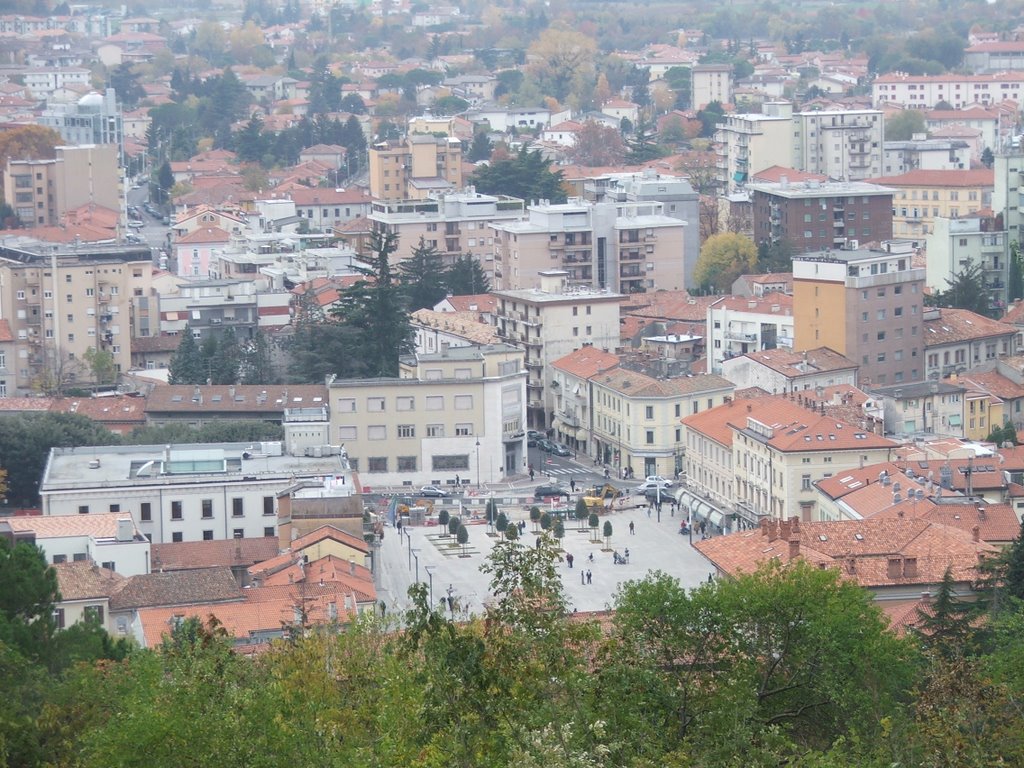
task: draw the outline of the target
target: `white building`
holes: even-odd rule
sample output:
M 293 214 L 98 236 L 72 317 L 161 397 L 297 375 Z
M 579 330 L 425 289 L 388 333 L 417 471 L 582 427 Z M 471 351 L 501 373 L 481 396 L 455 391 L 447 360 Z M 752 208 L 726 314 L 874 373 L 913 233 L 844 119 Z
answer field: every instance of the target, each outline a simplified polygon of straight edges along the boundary
M 141 534 L 154 543 L 226 539 L 277 535 L 276 494 L 300 479 L 329 479 L 333 486 L 355 488 L 353 479 L 345 461 L 337 455 L 314 458 L 283 455 L 281 443 L 228 443 L 163 446 L 104 446 L 52 449 L 40 486 L 43 516 L 75 516 L 76 520 L 113 510 L 121 519 L 130 515 Z M 92 556 L 98 563 L 106 562 L 102 556 Z
M 780 348 L 792 349 L 794 335 L 793 300 L 789 295 L 778 293 L 758 298 L 724 296 L 709 306 L 707 319 L 708 355 L 711 373 L 722 373 L 722 361 L 751 352 Z
M 958 274 L 970 265 L 978 265 L 982 270 L 984 283 L 992 308 L 1004 309 L 1007 305 L 1010 255 L 1007 231 L 997 228 L 997 220 L 992 217 L 974 217 L 966 218 L 934 218 L 933 230 L 927 237 L 926 285 L 933 290 L 947 290 Z
M 909 141 L 886 141 L 884 145 L 884 159 L 883 163 L 885 175 L 898 175 L 915 170 L 961 170 L 970 168 L 971 156 L 971 146 L 965 141 L 946 139 L 928 139 L 921 135 L 917 135 Z
M 90 507 L 89 503 L 74 503 L 73 498 L 58 516 L 44 516 L 10 517 L 0 522 L 0 534 L 6 529 L 20 539 L 34 535 L 35 544 L 42 549 L 48 562 L 54 564 L 92 561 L 111 571 L 127 576 L 149 573 L 150 542 L 139 530 L 120 502 L 114 497 L 102 506 L 94 503 Z
M 972 74 L 910 75 L 898 72 L 879 75 L 872 84 L 872 96 L 874 105 L 891 104 L 900 105 L 912 109 L 931 110 L 940 102 L 944 102 L 957 109 L 976 104 L 987 105 L 998 104 L 1007 99 L 1020 103 L 1024 84 L 1024 72 L 1015 71 L 990 74 Z
M 815 349 L 796 352 L 788 349 L 776 349 L 749 353 L 727 359 L 721 365 L 722 375 L 736 385 L 737 389 L 756 387 L 770 393 L 780 393 L 828 388 L 841 385 L 856 386 L 858 365 L 827 346 Z

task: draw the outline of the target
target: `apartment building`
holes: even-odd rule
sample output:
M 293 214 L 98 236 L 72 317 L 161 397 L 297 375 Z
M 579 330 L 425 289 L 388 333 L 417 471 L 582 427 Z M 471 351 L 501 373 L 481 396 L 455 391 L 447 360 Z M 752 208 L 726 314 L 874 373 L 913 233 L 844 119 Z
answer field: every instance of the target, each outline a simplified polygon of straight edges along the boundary
M 883 174 L 888 175 L 899 175 L 915 170 L 962 170 L 970 168 L 972 154 L 970 145 L 965 141 L 953 139 L 937 138 L 932 139 L 926 138 L 926 134 L 920 134 L 908 141 L 885 141 L 884 149 Z
M 1024 78 L 1024 72 L 1003 72 L 988 74 L 969 74 L 911 75 L 896 72 L 879 75 L 872 84 L 872 97 L 874 105 L 890 104 L 912 109 L 933 110 L 939 102 L 944 102 L 957 109 L 978 105 L 986 106 L 999 104 L 1007 99 L 1020 103 Z
M 683 419 L 688 484 L 692 490 L 710 499 L 727 518 L 722 528 L 755 526 L 763 519 L 778 520 L 796 516 L 805 522 L 823 519 L 813 482 L 866 464 L 889 460 L 897 443 L 846 422 L 827 412 L 824 404 L 780 395 L 733 401 Z
M 551 385 L 554 395 L 554 403 L 551 425 L 558 440 L 572 449 L 578 454 L 590 455 L 594 418 L 592 385 L 592 377 L 618 367 L 620 360 L 617 355 L 591 346 L 585 346 L 575 350 L 551 363 Z
M 785 294 L 776 293 L 757 298 L 726 296 L 717 300 L 708 308 L 707 329 L 708 366 L 711 372 L 722 373 L 722 361 L 751 352 L 775 349 L 781 347 L 791 349 L 793 345 L 793 297 Z
M 352 220 L 367 216 L 370 210 L 371 198 L 364 190 L 356 186 L 336 189 L 315 187 L 305 188 L 297 186 L 288 193 L 294 203 L 296 215 L 304 219 L 311 231 L 327 232 Z
M 70 104 L 51 104 L 39 115 L 39 124 L 51 128 L 61 135 L 62 139 L 69 144 L 75 145 L 90 144 L 112 144 L 118 147 L 119 155 L 123 155 L 124 139 L 122 112 L 114 89 L 108 87 L 103 94 L 91 93 L 81 97 L 77 102 Z
M 1012 356 L 1017 353 L 1017 329 L 1011 325 L 979 315 L 968 310 L 948 308 L 928 308 L 922 316 L 923 326 L 922 334 L 926 358 L 924 371 L 925 377 L 932 380 L 963 372 L 983 363 L 992 363 L 1000 358 Z
M 984 168 L 968 170 L 915 170 L 901 175 L 872 178 L 871 182 L 893 189 L 893 236 L 897 238 L 920 238 L 932 232 L 937 217 L 954 218 L 976 214 L 980 210 L 992 207 L 995 180 L 993 170 Z
M 871 390 L 871 396 L 882 403 L 885 434 L 911 438 L 920 434 L 945 435 L 964 437 L 964 417 L 966 388 L 962 384 L 950 380 L 942 381 L 933 380 L 914 383 L 875 388 Z
M 593 419 L 591 430 L 592 456 L 600 463 L 614 467 L 620 477 L 658 475 L 674 478 L 682 471 L 685 445 L 680 420 L 685 416 L 718 406 L 732 397 L 735 388 L 731 381 L 713 374 L 664 378 L 657 378 L 623 367 L 594 374 L 590 379 Z
M 1009 130 L 1008 122 L 1002 110 L 995 107 L 973 107 L 964 109 L 946 110 L 930 110 L 925 116 L 925 128 L 930 134 L 952 128 L 960 128 L 975 129 L 980 132 L 978 136 L 981 146 L 996 149 L 1002 135 Z M 892 173 L 886 169 L 886 174 Z
M 594 202 L 636 203 L 643 202 L 662 202 L 662 213 L 667 216 L 688 223 L 683 232 L 683 250 L 685 254 L 698 254 L 700 249 L 700 207 L 699 196 L 685 177 L 662 174 L 646 168 L 643 172 L 626 174 L 612 173 L 584 180 L 584 197 Z M 691 287 L 695 284 L 692 273 L 696 263 L 696 257 L 684 260 L 684 284 Z
M 796 252 L 812 252 L 846 247 L 847 243 L 876 242 L 891 239 L 893 232 L 892 204 L 895 190 L 880 185 L 863 182 L 823 182 L 810 180 L 795 184 L 785 179 L 777 183 L 757 182 L 749 184 L 753 216 L 753 233 L 755 241 L 773 243 L 788 242 Z
M 32 160 L 9 159 L 4 171 L 3 183 L 7 199 L 22 225 L 27 227 L 60 225 L 68 212 L 84 206 L 105 208 L 118 214 L 123 227 L 124 194 L 123 179 L 118 148 L 114 145 L 87 144 L 80 146 L 60 146 L 55 149 L 56 159 Z
M 924 269 L 912 267 L 912 253 L 890 243 L 880 250 L 844 250 L 794 256 L 794 349 L 798 351 L 827 346 L 858 364 L 860 382 L 879 385 L 918 381 L 925 377 L 923 315 Z
M 940 217 L 934 220 L 933 229 L 927 237 L 926 285 L 934 291 L 944 291 L 955 281 L 956 275 L 971 265 L 981 267 L 985 287 L 989 295 L 989 308 L 1001 311 L 1007 307 L 1010 254 L 1007 232 L 999 226 L 1000 222 L 993 216 L 976 216 L 953 219 Z
M 880 110 L 826 110 L 796 113 L 793 117 L 793 162 L 788 164 L 806 172 L 823 174 L 833 179 L 848 181 L 864 180 L 881 174 L 883 165 L 884 117 Z
M 329 384 L 331 436 L 344 447 L 354 472 L 358 470 L 363 486 L 391 485 L 416 487 L 428 483 L 444 485 L 493 483 L 525 471 L 526 374 L 523 351 L 506 343 L 490 345 L 448 349 L 403 360 L 398 378 L 335 380 Z
M 531 285 L 542 272 L 554 269 L 563 270 L 569 284 L 582 287 L 634 293 L 657 289 L 679 290 L 685 287 L 688 261 L 696 262 L 697 253 L 685 253 L 685 230 L 690 224 L 664 214 L 664 204 L 658 202 L 592 203 L 573 197 L 565 204 L 552 204 L 546 201 L 527 206 L 527 220 L 491 225 L 494 232 L 494 287 L 501 290 L 520 290 Z
M 718 183 L 722 190 L 731 192 L 741 187 L 758 173 L 773 166 L 792 167 L 793 125 L 792 105 L 788 103 L 772 102 L 764 104 L 762 113 L 738 114 L 728 114 L 716 133 L 716 162 Z
M 733 79 L 732 75 L 733 69 L 731 64 L 706 64 L 693 66 L 691 70 L 691 85 L 692 103 L 695 109 L 702 109 L 712 102 L 717 102 L 724 105 L 732 103 Z
M 550 424 L 549 414 L 554 411 L 554 398 L 549 384 L 552 380 L 551 363 L 577 349 L 588 345 L 606 352 L 616 351 L 620 342 L 619 322 L 621 305 L 626 297 L 621 294 L 569 286 L 567 273 L 559 269 L 541 272 L 538 287 L 530 290 L 499 290 L 493 292 L 497 299 L 495 321 L 499 337 L 525 351 L 524 361 L 527 372 L 526 391 L 528 423 L 533 428 L 544 428 Z
M 431 195 L 460 189 L 463 185 L 461 140 L 451 137 L 436 137 L 431 134 L 412 134 L 400 140 L 374 144 L 369 150 L 369 170 L 370 196 L 375 199 L 394 200 L 423 199 Z
M 48 562 L 57 565 L 64 563 L 89 563 L 100 564 L 109 571 L 128 576 L 148 573 L 150 569 L 150 542 L 138 529 L 130 516 L 118 509 L 107 511 L 97 511 L 90 515 L 69 514 L 56 516 L 23 516 L 5 517 L 0 524 L 0 531 L 14 535 L 19 540 L 31 540 L 42 549 Z
M 176 294 L 152 296 L 139 305 L 149 311 L 150 321 L 142 335 L 181 334 L 187 325 L 197 339 L 219 334 L 230 327 L 239 339 L 252 337 L 258 329 L 270 329 L 284 327 L 290 323 L 292 294 L 288 291 L 267 292 L 255 281 L 203 280 L 192 283 L 181 283 Z M 151 321 L 158 317 L 159 325 Z
M 90 86 L 91 73 L 88 68 L 74 67 L 34 67 L 26 69 L 20 73 L 25 86 L 34 98 L 42 100 L 54 92 L 69 86 Z
M 129 370 L 131 363 L 130 341 L 139 322 L 139 302 L 151 292 L 152 262 L 149 248 L 122 246 L 69 248 L 37 244 L 0 247 L 0 318 L 7 320 L 14 342 L 14 359 L 7 361 L 8 370 L 14 374 L 7 378 L 9 394 L 25 395 L 42 390 L 53 390 L 92 380 L 92 374 L 84 360 L 88 349 L 104 350 L 112 353 L 117 370 Z
M 1024 153 L 1018 148 L 999 153 L 995 156 L 994 169 L 994 183 L 991 207 L 995 215 L 1002 217 L 1009 241 L 1024 242 L 1024 197 L 1021 193 L 1024 180 Z
M 323 458 L 285 455 L 281 443 L 225 443 L 164 446 L 102 446 L 52 449 L 40 486 L 43 515 L 87 517 L 98 512 L 130 515 L 139 531 L 153 543 L 229 539 L 277 535 L 276 495 L 299 480 L 316 479 L 336 489 L 346 488 L 353 493 L 356 487 L 353 475 L 337 448 L 327 450 Z
M 493 270 L 494 233 L 491 225 L 521 221 L 524 216 L 524 202 L 518 198 L 478 194 L 471 187 L 464 191 L 439 195 L 424 199 L 393 201 L 379 200 L 374 202 L 368 217 L 376 229 L 394 234 L 398 237 L 397 249 L 393 257 L 397 262 L 408 258 L 419 245 L 421 238 L 427 246 L 439 250 L 447 266 L 465 254 L 474 254 L 488 272 Z
M 748 353 L 726 359 L 721 364 L 721 374 L 736 385 L 737 389 L 756 387 L 773 394 L 798 391 L 815 390 L 843 385 L 856 386 L 858 375 L 858 365 L 827 346 L 799 352 L 781 348 Z

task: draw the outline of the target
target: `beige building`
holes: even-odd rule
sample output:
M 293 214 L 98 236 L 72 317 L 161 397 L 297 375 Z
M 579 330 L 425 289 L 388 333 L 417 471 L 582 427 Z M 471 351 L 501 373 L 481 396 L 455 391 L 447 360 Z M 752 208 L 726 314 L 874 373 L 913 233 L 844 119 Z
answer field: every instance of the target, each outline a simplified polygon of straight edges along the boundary
M 93 381 L 93 375 L 85 361 L 87 351 L 93 349 L 112 353 L 117 371 L 127 371 L 131 365 L 131 338 L 135 335 L 135 326 L 145 320 L 138 305 L 151 292 L 152 262 L 149 247 L 118 246 L 55 250 L 40 246 L 0 247 L 0 318 L 7 320 L 14 340 L 14 361 L 7 361 L 8 370 L 13 372 L 13 384 L 8 377 L 8 394 L 25 395 L 41 391 L 54 392 L 75 384 Z
M 591 203 L 580 199 L 571 199 L 563 204 L 541 203 L 527 207 L 527 220 L 494 225 L 494 287 L 504 290 L 519 290 L 531 285 L 542 272 L 553 269 L 564 270 L 569 285 L 631 293 L 637 293 L 655 289 L 679 290 L 685 287 L 688 261 L 696 261 L 697 253 L 685 253 L 684 232 L 687 222 L 664 215 L 664 204 L 660 202 Z
M 461 188 L 463 184 L 461 141 L 452 137 L 437 137 L 431 134 L 412 134 L 402 140 L 375 144 L 369 149 L 369 168 L 370 194 L 372 198 L 392 200 L 422 199 L 434 194 Z
M 525 471 L 526 374 L 523 351 L 505 343 L 482 346 L 446 349 L 434 354 L 423 354 L 403 362 L 399 378 L 335 380 L 330 384 L 331 440 L 344 446 L 353 470 L 358 472 L 363 486 L 443 484 L 488 484 Z
M 724 105 L 732 103 L 732 92 L 733 84 L 732 73 L 733 69 L 731 64 L 705 64 L 691 67 L 691 80 L 692 104 L 697 109 L 701 109 L 714 101 Z
M 871 179 L 872 183 L 881 184 L 895 190 L 893 197 L 893 238 L 922 238 L 934 231 L 936 218 L 956 219 L 965 216 L 976 215 L 980 210 L 992 207 L 995 176 L 993 170 L 983 168 L 971 170 L 916 170 L 897 176 L 890 176 Z
M 125 207 L 123 173 L 119 160 L 119 147 L 115 144 L 62 146 L 56 148 L 56 158 L 49 160 L 26 160 L 10 159 L 4 171 L 3 183 L 7 201 L 25 227 L 60 225 L 65 213 L 83 206 L 97 206 L 121 213 Z
M 870 463 L 888 461 L 896 443 L 826 413 L 824 404 L 777 396 L 739 400 L 683 419 L 687 474 L 690 491 L 713 502 L 717 516 L 707 515 L 712 524 L 725 529 L 755 526 L 763 519 L 781 520 L 796 516 L 805 522 L 821 520 L 822 514 L 813 482 Z
M 793 131 L 792 120 L 792 106 L 787 103 L 766 103 L 763 108 L 763 113 L 729 114 L 716 132 L 717 178 L 722 190 L 734 191 L 762 171 L 773 166 L 793 167 L 792 158 Z
M 684 445 L 681 420 L 684 416 L 719 406 L 733 395 L 734 385 L 723 377 L 712 374 L 659 379 L 622 367 L 592 376 L 593 429 L 592 434 L 593 456 L 601 463 L 615 467 L 619 476 L 645 477 L 651 474 L 674 478 L 683 468 Z
M 451 264 L 462 254 L 475 254 L 488 272 L 493 272 L 494 232 L 490 225 L 520 221 L 524 216 L 524 202 L 517 198 L 479 194 L 471 189 L 463 192 L 444 194 L 429 199 L 394 201 L 378 200 L 373 203 L 369 217 L 374 227 L 396 235 L 398 239 L 397 250 L 393 258 L 399 261 L 408 258 L 419 245 L 421 237 L 428 247 L 436 248 L 442 255 L 446 264 Z
M 554 410 L 554 399 L 549 385 L 552 380 L 551 363 L 584 346 L 592 346 L 608 353 L 619 347 L 619 325 L 620 305 L 625 299 L 624 295 L 569 286 L 564 270 L 541 271 L 538 287 L 533 289 L 494 291 L 498 301 L 495 316 L 499 337 L 525 350 L 525 363 L 528 374 L 526 394 L 529 424 L 534 427 L 545 427 L 549 424 L 548 415 Z

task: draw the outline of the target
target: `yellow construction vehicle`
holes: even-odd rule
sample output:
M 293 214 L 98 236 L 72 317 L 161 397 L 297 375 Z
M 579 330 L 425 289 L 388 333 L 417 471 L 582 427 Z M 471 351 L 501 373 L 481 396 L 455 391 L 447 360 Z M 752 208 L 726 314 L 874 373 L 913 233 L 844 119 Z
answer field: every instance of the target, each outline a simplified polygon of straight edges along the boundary
M 603 486 L 598 486 L 589 490 L 584 494 L 583 499 L 591 511 L 598 512 L 604 511 L 611 507 L 612 501 L 622 495 L 622 491 L 610 484 L 606 484 Z

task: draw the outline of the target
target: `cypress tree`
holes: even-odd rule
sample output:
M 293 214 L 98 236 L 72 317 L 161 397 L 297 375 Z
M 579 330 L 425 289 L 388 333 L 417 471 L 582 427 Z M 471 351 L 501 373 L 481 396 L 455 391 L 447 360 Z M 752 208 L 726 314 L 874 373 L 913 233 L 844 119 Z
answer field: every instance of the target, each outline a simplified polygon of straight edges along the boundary
M 186 325 L 177 349 L 170 362 L 168 382 L 172 384 L 196 384 L 205 383 L 206 378 L 204 368 L 202 355 L 193 335 L 190 325 Z

